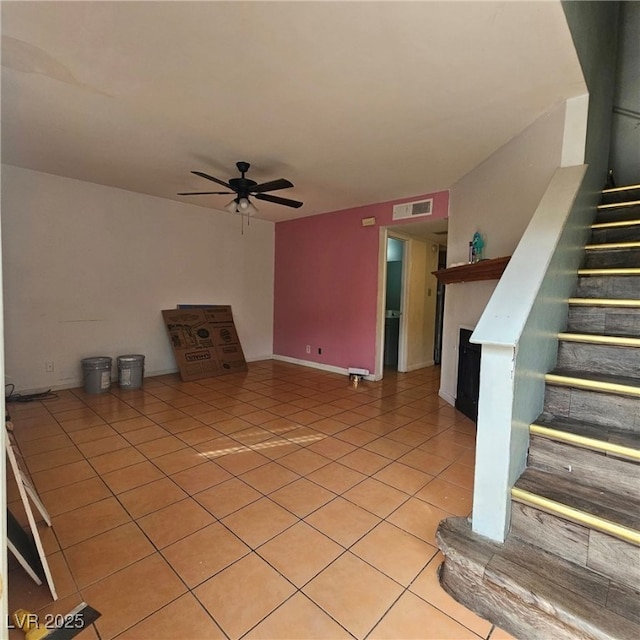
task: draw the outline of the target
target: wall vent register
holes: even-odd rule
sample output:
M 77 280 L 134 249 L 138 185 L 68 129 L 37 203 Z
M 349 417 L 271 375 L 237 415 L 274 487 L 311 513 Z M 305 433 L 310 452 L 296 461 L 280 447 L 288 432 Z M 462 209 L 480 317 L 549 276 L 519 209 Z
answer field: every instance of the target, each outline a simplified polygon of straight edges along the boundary
M 393 220 L 412 218 L 432 215 L 433 209 L 433 198 L 429 198 L 429 199 L 394 205 L 393 210 Z

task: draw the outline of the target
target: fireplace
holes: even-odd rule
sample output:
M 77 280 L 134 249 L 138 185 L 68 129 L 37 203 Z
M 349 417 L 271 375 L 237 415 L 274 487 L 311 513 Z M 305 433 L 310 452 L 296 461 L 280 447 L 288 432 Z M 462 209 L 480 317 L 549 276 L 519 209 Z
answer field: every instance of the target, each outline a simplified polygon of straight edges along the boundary
M 469 341 L 472 334 L 471 330 L 461 328 L 459 336 L 457 393 L 455 407 L 475 422 L 477 421 L 478 409 L 479 387 L 481 352 L 481 345 L 473 344 Z

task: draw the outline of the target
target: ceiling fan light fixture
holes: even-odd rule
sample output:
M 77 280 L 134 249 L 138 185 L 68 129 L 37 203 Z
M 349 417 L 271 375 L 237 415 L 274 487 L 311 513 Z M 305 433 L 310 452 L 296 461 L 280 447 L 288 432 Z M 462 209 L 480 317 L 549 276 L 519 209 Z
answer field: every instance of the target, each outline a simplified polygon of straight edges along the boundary
M 247 215 L 252 215 L 257 214 L 259 210 L 247 199 L 241 199 L 240 204 L 240 212 Z M 242 200 L 246 200 L 246 206 L 242 207 Z
M 239 213 L 245 215 L 252 215 L 257 214 L 259 210 L 250 202 L 248 198 L 236 198 L 227 204 L 224 208 L 227 211 L 231 213 Z

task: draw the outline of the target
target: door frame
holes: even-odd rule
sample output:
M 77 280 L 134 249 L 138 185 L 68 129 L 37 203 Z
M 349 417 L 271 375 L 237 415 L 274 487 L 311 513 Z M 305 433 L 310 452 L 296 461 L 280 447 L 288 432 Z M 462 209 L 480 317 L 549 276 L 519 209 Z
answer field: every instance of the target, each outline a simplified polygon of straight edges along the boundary
M 379 231 L 377 314 L 376 321 L 376 350 L 374 380 L 379 380 L 383 378 L 384 366 L 384 340 L 386 289 L 387 278 L 386 273 L 387 239 L 393 238 L 403 241 L 404 245 L 402 265 L 401 311 L 398 346 L 398 372 L 406 372 L 407 354 L 407 335 L 406 326 L 407 320 L 406 307 L 409 268 L 411 257 L 411 236 L 401 233 L 390 227 L 381 227 Z

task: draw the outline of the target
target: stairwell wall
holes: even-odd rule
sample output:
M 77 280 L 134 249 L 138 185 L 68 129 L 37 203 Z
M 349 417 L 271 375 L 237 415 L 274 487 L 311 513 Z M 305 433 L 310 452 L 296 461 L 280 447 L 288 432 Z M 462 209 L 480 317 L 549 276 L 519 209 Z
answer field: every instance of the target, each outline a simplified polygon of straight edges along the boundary
M 558 332 L 566 327 L 567 299 L 575 289 L 576 271 L 582 259 L 584 247 L 606 177 L 610 137 L 616 54 L 617 3 L 596 2 L 586 3 L 564 2 L 567 19 L 589 91 L 588 112 L 581 111 L 581 98 L 567 102 L 564 119 L 562 160 L 579 159 L 578 149 L 584 149 L 584 160 L 588 165 L 568 166 L 558 170 L 479 322 L 471 341 L 483 344 L 474 491 L 473 528 L 475 532 L 497 541 L 503 541 L 508 531 L 510 516 L 510 490 L 525 466 L 528 447 L 528 427 L 543 408 L 544 376 L 555 364 Z M 581 130 L 574 120 L 586 119 L 584 144 L 574 135 L 566 136 L 567 129 Z M 527 293 L 518 312 L 513 314 L 513 301 L 523 289 Z M 565 148 L 568 143 L 577 146 L 573 150 Z
M 485 258 L 493 258 L 512 254 L 533 214 L 561 158 L 565 107 L 561 105 L 544 114 L 518 136 L 510 141 L 472 171 L 455 183 L 451 189 L 447 261 L 448 267 L 468 262 L 468 244 L 475 232 L 479 231 L 485 239 Z M 446 290 L 440 395 L 453 405 L 456 395 L 458 355 L 458 338 L 460 328 L 474 329 L 496 286 L 496 280 L 448 285 Z

